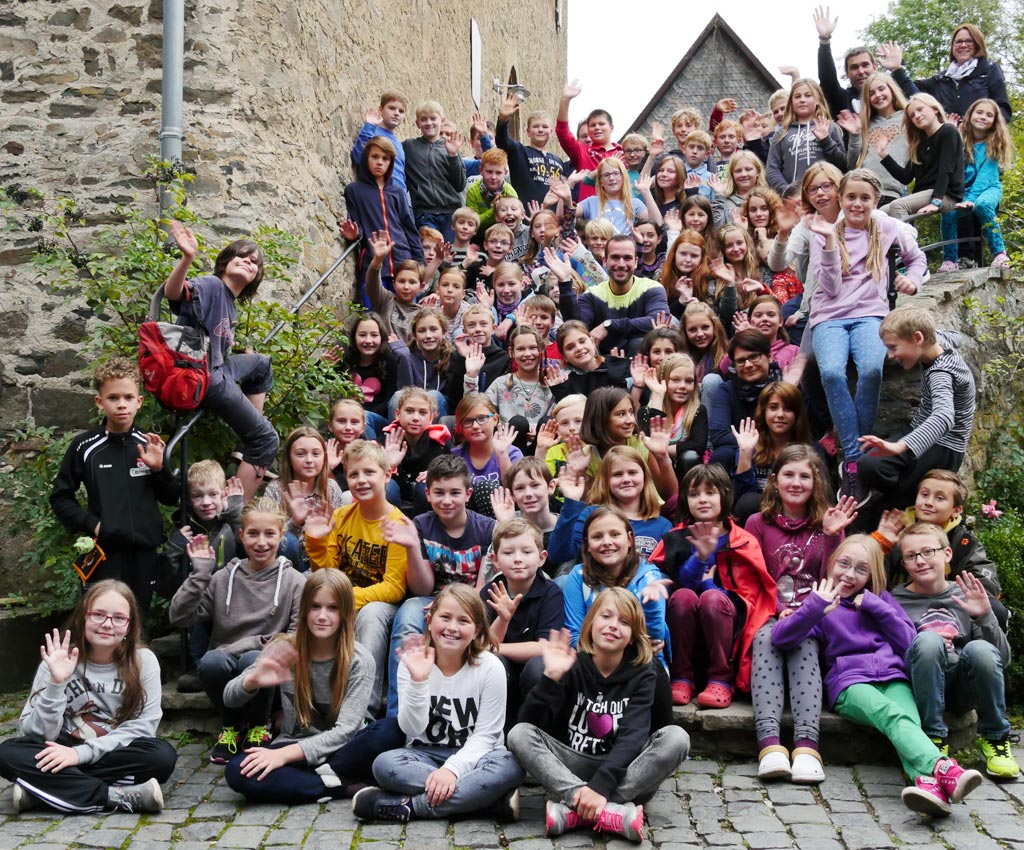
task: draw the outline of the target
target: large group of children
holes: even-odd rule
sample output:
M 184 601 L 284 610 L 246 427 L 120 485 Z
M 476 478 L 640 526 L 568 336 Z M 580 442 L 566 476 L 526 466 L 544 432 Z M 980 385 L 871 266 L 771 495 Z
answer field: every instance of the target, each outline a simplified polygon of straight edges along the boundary
M 212 386 L 202 406 L 227 421 L 242 443 L 237 479 L 209 459 L 187 469 L 188 503 L 166 546 L 157 502 L 174 502 L 176 484 L 163 465 L 163 440 L 133 425 L 142 400 L 135 364 L 116 358 L 98 367 L 94 388 L 104 422 L 70 444 L 50 501 L 68 531 L 94 537 L 103 555 L 65 633 L 48 634 L 19 737 L 0 743 L 0 774 L 12 780 L 17 810 L 43 804 L 68 812 L 159 809 L 175 754 L 155 737 L 160 715 L 160 668 L 139 637 L 155 586 L 170 602 L 170 623 L 185 630 L 187 671 L 178 686 L 207 692 L 223 724 L 210 760 L 225 766 L 226 783 L 250 800 L 295 804 L 351 796 L 357 817 L 405 820 L 475 813 L 515 819 L 524 769 L 548 789 L 547 834 L 585 826 L 642 841 L 645 803 L 687 755 L 690 740 L 672 718 L 672 705 L 727 708 L 738 691 L 752 695 L 760 778 L 820 783 L 819 718 L 823 702 L 849 720 L 879 729 L 894 745 L 909 780 L 901 798 L 913 811 L 943 816 L 983 779 L 949 756 L 944 711 L 975 710 L 987 774 L 1017 777 L 1004 701 L 1007 617 L 995 568 L 964 521 L 965 488 L 957 474 L 972 431 L 976 386 L 951 334 L 938 331 L 927 309 L 889 302 L 926 282 L 927 266 L 906 213 L 944 211 L 944 233 L 972 202 L 999 266 L 1006 263 L 991 200 L 1010 152 L 999 94 L 969 104 L 959 130 L 902 69 L 886 75 L 865 47 L 847 53 L 850 90 L 800 77 L 769 101 L 774 118 L 721 99 L 707 129 L 692 108 L 672 116 L 673 151 L 660 128 L 613 143 L 611 116 L 597 108 L 572 136 L 567 112 L 580 87 L 566 85 L 557 113 L 526 116 L 527 145 L 510 137 L 518 99 L 503 102 L 493 131 L 481 114 L 473 120 L 474 160 L 461 158 L 461 136 L 434 101 L 416 107 L 417 138 L 398 141 L 408 101 L 387 91 L 357 137 L 343 235 L 361 241 L 357 288 L 368 309 L 354 313 L 338 361 L 360 391 L 286 436 L 275 480 L 259 493 L 280 441 L 261 410 L 273 378 L 268 356 L 232 353 L 236 302 L 253 296 L 264 271 L 258 244 L 236 241 L 218 255 L 213 274 L 190 278 L 197 242 L 184 226 L 171 224 L 182 256 L 164 289 L 181 321 L 210 331 Z M 884 357 L 921 372 L 922 399 L 907 434 L 894 441 L 874 435 Z M 951 74 L 966 80 L 985 51 L 981 33 L 967 24 L 954 33 Z M 787 684 L 795 723 L 791 750 L 780 739 Z M 819 9 L 815 19 L 826 59 L 833 21 Z M 547 150 L 553 130 L 569 161 Z M 858 374 L 853 395 L 846 379 L 851 358 Z

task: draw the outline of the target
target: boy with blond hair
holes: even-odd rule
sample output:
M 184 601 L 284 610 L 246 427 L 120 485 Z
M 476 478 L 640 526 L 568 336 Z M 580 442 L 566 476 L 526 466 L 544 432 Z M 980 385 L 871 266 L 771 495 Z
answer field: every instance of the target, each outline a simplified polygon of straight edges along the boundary
M 546 149 L 555 126 L 550 115 L 544 111 L 535 111 L 526 117 L 526 134 L 530 144 L 525 145 L 511 138 L 509 131 L 509 121 L 520 108 L 519 98 L 513 94 L 506 98 L 499 111 L 496 127 L 496 145 L 507 153 L 510 179 L 512 186 L 525 205 L 533 201 L 542 204 L 549 189 L 549 179 L 563 177 L 562 160 Z
M 451 216 L 461 203 L 461 194 L 466 184 L 466 172 L 460 153 L 462 138 L 457 131 L 442 139 L 443 109 L 439 103 L 427 100 L 417 105 L 415 123 L 421 134 L 418 138 L 405 140 L 402 144 L 405 156 L 406 183 L 410 194 L 417 227 L 431 226 L 441 232 L 447 241 L 453 241 Z
M 136 363 L 123 357 L 113 357 L 94 371 L 95 407 L 104 415 L 104 423 L 75 437 L 67 448 L 50 496 L 51 509 L 68 532 L 94 538 L 104 557 L 83 580 L 88 585 L 107 579 L 117 579 L 129 585 L 136 596 L 143 618 L 148 612 L 156 578 L 157 550 L 163 539 L 163 523 L 158 504 L 175 505 L 179 492 L 174 478 L 164 468 L 164 442 L 158 434 L 144 432 L 133 423 L 142 405 L 141 377 Z M 86 506 L 80 504 L 76 495 L 83 484 L 86 491 Z
M 381 704 L 388 665 L 388 650 L 391 626 L 396 612 L 406 593 L 406 572 L 411 549 L 418 558 L 420 544 L 410 520 L 398 508 L 387 501 L 386 487 L 391 475 L 387 452 L 376 442 L 356 440 L 345 449 L 344 464 L 347 482 L 355 501 L 330 513 L 327 505 L 320 505 L 310 511 L 304 522 L 306 550 L 312 569 L 341 569 L 351 580 L 356 601 L 355 638 L 372 653 L 376 667 L 369 708 L 374 713 Z
M 957 348 L 959 334 L 937 331 L 930 310 L 906 304 L 891 311 L 883 320 L 878 332 L 891 359 L 906 370 L 921 365 L 921 401 L 915 412 L 907 435 L 896 441 L 888 441 L 872 434 L 858 438 L 865 452 L 857 462 L 857 485 L 868 494 L 862 505 L 875 501 L 885 507 L 899 507 L 911 503 L 926 472 L 933 469 L 960 470 L 971 436 L 976 407 L 976 389 L 973 374 Z
M 480 214 L 470 206 L 460 206 L 451 215 L 451 228 L 453 232 L 453 238 L 451 242 L 451 263 L 457 265 L 463 264 L 469 255 L 471 248 L 475 248 L 474 241 L 480 226 Z

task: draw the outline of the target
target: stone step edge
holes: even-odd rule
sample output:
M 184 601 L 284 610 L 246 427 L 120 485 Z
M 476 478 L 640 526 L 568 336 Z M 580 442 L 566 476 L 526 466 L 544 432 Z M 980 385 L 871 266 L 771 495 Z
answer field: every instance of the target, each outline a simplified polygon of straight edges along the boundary
M 755 747 L 753 706 L 748 702 L 736 701 L 728 709 L 702 709 L 694 704 L 673 707 L 673 719 L 691 735 L 692 753 L 711 757 L 730 756 L 753 759 Z M 854 724 L 831 711 L 822 711 L 820 724 L 822 751 L 827 761 L 837 764 L 850 764 L 865 760 L 892 763 L 897 759 L 890 744 L 877 731 Z M 219 722 L 212 704 L 205 693 L 178 693 L 174 681 L 163 685 L 162 696 L 163 719 L 159 731 L 169 735 L 192 731 L 214 733 L 219 732 Z M 962 715 L 945 715 L 950 731 L 950 743 L 953 751 L 972 746 L 976 735 L 976 714 L 972 711 Z M 782 730 L 792 730 L 792 713 L 786 710 L 782 719 Z

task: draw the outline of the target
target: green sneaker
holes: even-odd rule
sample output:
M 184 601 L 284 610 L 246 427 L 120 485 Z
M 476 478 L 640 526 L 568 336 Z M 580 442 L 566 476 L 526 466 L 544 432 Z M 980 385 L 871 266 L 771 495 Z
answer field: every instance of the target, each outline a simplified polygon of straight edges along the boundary
M 982 738 L 978 741 L 980 749 L 986 761 L 986 774 L 995 779 L 1016 779 L 1020 774 L 1020 768 L 1013 756 L 1010 747 L 1010 739 L 1009 735 L 998 741 L 990 741 Z
M 224 727 L 211 753 L 210 758 L 211 763 L 224 765 L 228 763 L 238 752 L 238 731 L 232 727 Z
M 944 758 L 949 758 L 949 747 L 948 743 L 944 738 L 938 737 L 931 737 L 930 739 L 932 742 L 938 749 Z
M 245 744 L 246 748 L 253 747 L 264 747 L 270 744 L 271 738 L 266 726 L 252 726 L 247 732 L 245 738 Z

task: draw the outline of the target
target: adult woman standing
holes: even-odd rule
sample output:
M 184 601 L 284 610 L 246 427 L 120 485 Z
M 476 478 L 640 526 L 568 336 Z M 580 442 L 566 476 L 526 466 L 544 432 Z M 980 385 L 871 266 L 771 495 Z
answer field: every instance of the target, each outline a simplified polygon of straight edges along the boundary
M 945 70 L 926 79 L 912 80 L 902 64 L 903 53 L 901 45 L 893 43 L 881 46 L 878 51 L 882 66 L 891 71 L 894 78 L 908 97 L 920 91 L 933 95 L 948 113 L 954 115 L 958 123 L 971 104 L 982 97 L 996 101 L 1007 123 L 1011 122 L 1012 114 L 1003 72 L 998 64 L 989 60 L 984 35 L 975 24 L 965 23 L 954 29 L 949 54 L 950 63 Z

